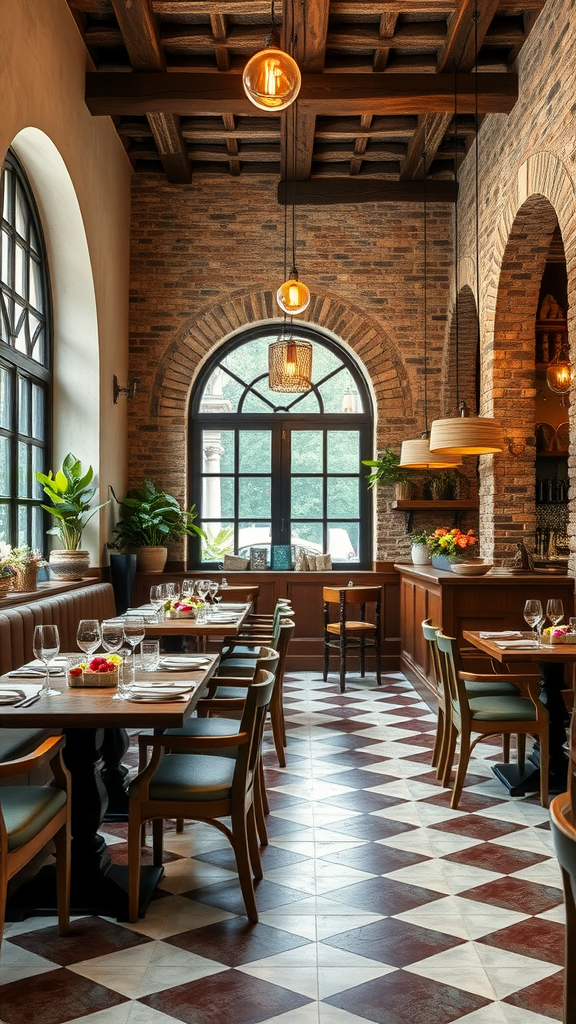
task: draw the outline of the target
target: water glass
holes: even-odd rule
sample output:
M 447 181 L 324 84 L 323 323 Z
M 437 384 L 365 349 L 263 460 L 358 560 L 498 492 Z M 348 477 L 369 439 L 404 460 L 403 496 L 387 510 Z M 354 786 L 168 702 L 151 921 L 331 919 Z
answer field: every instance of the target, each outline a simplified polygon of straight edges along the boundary
M 100 622 L 94 619 L 84 619 L 79 621 L 76 637 L 77 647 L 90 656 L 97 650 L 101 643 L 102 637 Z
M 161 622 L 161 610 L 165 604 L 167 597 L 164 584 L 150 586 L 150 602 L 156 610 L 156 620 Z
M 137 646 L 145 637 L 145 624 L 143 618 L 131 617 L 123 622 L 123 626 L 124 640 L 128 643 L 132 650 L 132 685 L 134 685 L 136 676 L 135 669 L 135 650 Z
M 544 617 L 542 606 L 540 600 L 526 600 L 524 608 L 524 618 L 528 625 L 532 627 L 533 635 L 533 640 L 538 640 L 537 624 L 543 621 Z
M 117 693 L 115 694 L 113 699 L 118 700 L 122 700 L 128 697 L 130 690 L 130 681 L 127 670 L 127 662 L 131 652 L 129 648 L 124 648 L 122 647 L 119 652 L 122 658 L 122 663 L 118 669 L 118 682 Z
M 44 663 L 45 669 L 45 678 L 41 690 L 42 696 L 58 695 L 60 691 L 51 689 L 50 684 L 49 665 L 53 658 L 58 655 L 60 648 L 60 641 L 58 627 L 55 625 L 46 624 L 48 625 L 39 625 L 35 627 L 33 638 L 33 650 L 36 657 Z
M 160 644 L 158 640 L 145 640 L 141 641 L 140 656 L 140 662 L 142 671 L 149 672 L 153 672 L 157 670 L 160 658 Z
M 558 599 L 548 599 L 546 613 L 548 618 L 552 624 L 554 626 L 558 625 L 564 617 L 564 612 L 562 600 Z

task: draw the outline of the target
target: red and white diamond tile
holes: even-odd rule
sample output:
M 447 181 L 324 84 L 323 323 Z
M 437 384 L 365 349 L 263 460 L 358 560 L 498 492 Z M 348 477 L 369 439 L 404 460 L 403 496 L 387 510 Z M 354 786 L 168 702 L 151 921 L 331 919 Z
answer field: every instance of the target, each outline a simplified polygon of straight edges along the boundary
M 0 1024 L 352 1024 L 550 1024 L 562 1017 L 563 911 L 560 877 L 546 826 L 548 815 L 535 798 L 511 800 L 489 770 L 500 747 L 488 742 L 478 746 L 458 811 L 449 808 L 449 793 L 439 786 L 430 765 L 435 725 L 434 713 L 399 672 L 386 675 L 379 690 L 371 678 L 349 682 L 345 696 L 338 693 L 334 675 L 325 685 L 314 673 L 302 673 L 287 680 L 288 768 L 279 770 L 272 747 L 267 741 L 265 759 L 270 806 L 268 847 L 263 850 L 264 880 L 256 887 L 261 923 L 251 927 L 243 915 L 233 857 L 225 839 L 208 827 L 190 823 L 183 834 L 166 833 L 168 859 L 159 897 L 152 902 L 145 918 L 134 925 L 87 917 L 74 919 L 69 938 L 59 939 L 53 919 L 35 919 L 7 925 L 0 963 Z M 113 858 L 126 858 L 123 828 L 114 826 L 107 835 Z

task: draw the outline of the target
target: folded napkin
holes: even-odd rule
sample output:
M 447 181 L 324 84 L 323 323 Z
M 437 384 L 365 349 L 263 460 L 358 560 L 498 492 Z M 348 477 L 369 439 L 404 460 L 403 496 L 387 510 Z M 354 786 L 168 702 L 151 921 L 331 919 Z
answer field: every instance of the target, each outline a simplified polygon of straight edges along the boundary
M 537 648 L 540 646 L 537 641 L 527 639 L 517 640 L 511 639 L 513 640 L 495 641 L 496 645 L 497 646 L 502 649 L 515 648 Z
M 34 665 L 24 666 L 7 674 L 11 678 L 22 678 L 45 677 L 45 670 L 43 666 L 39 668 Z M 62 676 L 66 673 L 64 667 L 53 666 L 55 667 L 50 667 L 49 672 L 50 677 L 55 676 Z
M 25 698 L 26 696 L 24 691 L 17 689 L 2 689 L 0 692 L 0 706 L 7 705 L 12 705 Z
M 510 630 L 508 631 L 480 631 L 479 634 L 480 638 L 485 639 L 490 639 L 523 638 L 522 632 L 515 630 Z

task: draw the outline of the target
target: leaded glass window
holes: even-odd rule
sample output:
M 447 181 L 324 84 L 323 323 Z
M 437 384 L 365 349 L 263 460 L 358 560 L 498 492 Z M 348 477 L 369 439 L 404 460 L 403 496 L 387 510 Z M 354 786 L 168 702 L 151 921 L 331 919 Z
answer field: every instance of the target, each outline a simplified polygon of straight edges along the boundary
M 0 539 L 16 545 L 25 543 L 42 550 L 45 546 L 45 527 L 41 489 L 35 479 L 35 470 L 46 471 L 48 458 L 49 420 L 51 371 L 49 296 L 46 260 L 40 224 L 32 192 L 22 168 L 13 154 L 8 154 L 2 170 L 1 189 L 0 302 Z
M 192 493 L 207 540 L 197 544 L 191 564 L 216 566 L 227 552 L 248 556 L 252 547 L 265 547 L 270 565 L 273 545 L 302 549 L 309 554 L 331 553 L 333 564 L 361 568 L 371 565 L 371 524 L 363 458 L 371 458 L 371 429 L 370 398 L 358 367 L 343 349 L 311 328 L 299 328 L 297 336 L 313 343 L 312 389 L 308 393 L 285 395 L 268 389 L 268 345 L 277 339 L 277 330 L 262 328 L 247 331 L 230 346 L 223 347 L 202 371 L 191 406 L 191 437 Z

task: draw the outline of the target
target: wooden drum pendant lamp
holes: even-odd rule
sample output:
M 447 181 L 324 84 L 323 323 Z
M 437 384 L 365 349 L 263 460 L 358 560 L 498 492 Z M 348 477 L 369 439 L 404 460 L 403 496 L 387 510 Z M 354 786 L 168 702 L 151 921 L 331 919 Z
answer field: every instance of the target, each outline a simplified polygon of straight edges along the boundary
M 430 435 L 430 450 L 441 455 L 480 455 L 501 453 L 504 447 L 503 430 L 501 424 L 492 417 L 481 417 L 471 414 L 465 401 L 460 401 L 459 390 L 459 331 L 458 232 L 457 201 L 455 207 L 455 264 L 456 286 L 455 318 L 456 328 L 456 385 L 459 416 L 436 420 L 432 424 Z M 478 327 L 480 323 L 479 221 L 479 157 L 478 78 L 478 6 L 476 2 L 474 13 L 475 65 L 475 232 L 476 254 L 476 296 Z M 455 105 L 454 124 L 455 142 L 454 171 L 456 181 L 458 172 L 457 155 L 457 68 L 455 63 Z
M 457 456 L 449 456 L 431 451 L 429 443 L 427 396 L 427 377 L 428 373 L 427 354 L 427 229 L 426 160 L 427 156 L 426 141 L 424 141 L 423 159 L 424 173 L 423 233 L 423 275 L 424 297 L 423 301 L 424 321 L 424 412 L 425 430 L 419 438 L 407 440 L 402 443 L 400 458 L 400 466 L 414 470 L 454 468 L 462 463 L 462 459 Z

